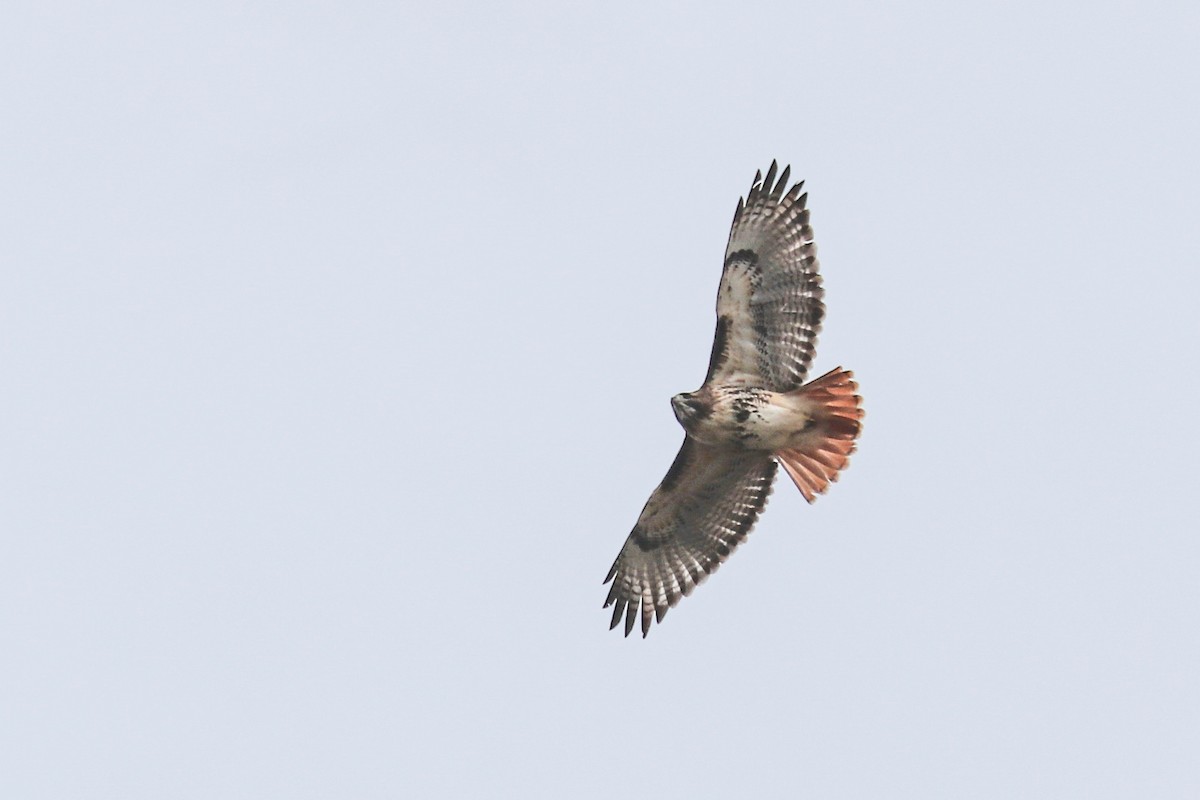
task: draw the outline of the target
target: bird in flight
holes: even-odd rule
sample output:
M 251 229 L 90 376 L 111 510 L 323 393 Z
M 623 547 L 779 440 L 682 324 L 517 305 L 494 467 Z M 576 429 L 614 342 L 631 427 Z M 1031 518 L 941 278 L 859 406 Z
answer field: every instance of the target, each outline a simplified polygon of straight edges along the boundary
M 623 620 L 626 637 L 640 618 L 642 634 L 723 563 L 746 537 L 764 507 L 780 464 L 810 504 L 848 464 L 864 415 L 852 372 L 838 368 L 804 384 L 824 315 L 823 289 L 802 181 L 789 188 L 790 166 L 779 174 L 773 161 L 765 177 L 758 171 L 746 198 L 739 200 L 732 223 L 716 305 L 717 323 L 708 371 L 701 389 L 672 397 L 672 408 L 685 433 L 683 445 L 663 480 L 649 498 L 604 582 L 612 584 L 604 606 L 613 606 L 611 629 Z

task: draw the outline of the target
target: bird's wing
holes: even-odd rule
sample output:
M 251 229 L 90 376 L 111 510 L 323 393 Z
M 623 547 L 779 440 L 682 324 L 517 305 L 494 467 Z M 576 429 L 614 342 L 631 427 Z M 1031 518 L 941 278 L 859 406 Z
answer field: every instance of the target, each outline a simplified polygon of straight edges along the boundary
M 614 605 L 611 627 L 616 627 L 624 614 L 626 636 L 630 634 L 640 610 L 642 636 L 646 635 L 655 616 L 660 622 L 668 610 L 723 563 L 748 534 L 768 499 L 778 466 L 767 453 L 719 449 L 703 445 L 688 436 L 663 481 L 652 494 L 604 582 L 613 582 L 604 607 Z
M 799 388 L 810 365 L 824 312 L 823 291 L 811 226 L 802 181 L 787 189 L 790 167 L 785 168 L 776 181 L 777 165 L 773 162 L 764 179 L 758 172 L 746 198 L 738 203 L 727 248 L 717 302 L 717 326 L 706 382 L 760 385 L 778 392 Z

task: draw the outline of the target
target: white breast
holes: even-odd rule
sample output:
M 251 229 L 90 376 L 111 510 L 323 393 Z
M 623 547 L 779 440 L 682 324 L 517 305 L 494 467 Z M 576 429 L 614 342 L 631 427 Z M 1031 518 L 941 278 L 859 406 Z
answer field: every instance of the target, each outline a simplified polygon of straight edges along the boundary
M 796 439 L 808 425 L 810 418 L 806 403 L 796 396 L 737 386 L 714 387 L 713 413 L 697 422 L 690 431 L 695 438 L 707 444 L 768 451 L 773 452 L 796 443 Z

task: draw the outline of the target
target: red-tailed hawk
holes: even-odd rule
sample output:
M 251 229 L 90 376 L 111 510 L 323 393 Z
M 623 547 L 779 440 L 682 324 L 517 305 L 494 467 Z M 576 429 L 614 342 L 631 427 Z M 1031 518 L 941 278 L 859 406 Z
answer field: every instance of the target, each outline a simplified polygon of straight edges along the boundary
M 611 628 L 623 619 L 627 637 L 640 614 L 642 635 L 726 559 L 747 536 L 765 504 L 780 463 L 808 502 L 813 502 L 847 465 L 864 416 L 852 373 L 838 368 L 804 385 L 824 313 L 823 292 L 802 181 L 788 189 L 790 166 L 778 175 L 773 161 L 765 177 L 757 172 L 747 197 L 737 203 L 716 304 L 717 326 L 707 375 L 701 389 L 672 397 L 673 411 L 686 433 L 683 445 L 664 479 L 650 497 L 604 582 L 613 582 L 604 607 L 614 606 Z

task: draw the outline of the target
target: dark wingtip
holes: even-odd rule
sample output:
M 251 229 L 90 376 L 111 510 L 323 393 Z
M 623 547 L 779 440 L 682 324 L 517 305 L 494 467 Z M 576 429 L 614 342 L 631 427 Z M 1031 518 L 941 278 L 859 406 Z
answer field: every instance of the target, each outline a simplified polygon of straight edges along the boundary
M 791 170 L 790 165 L 786 165 L 775 188 L 774 194 L 778 197 L 781 197 L 787 188 Z
M 769 194 L 773 191 L 775 183 L 775 178 L 778 168 L 776 160 L 772 160 L 772 162 L 763 181 L 763 190 Z

